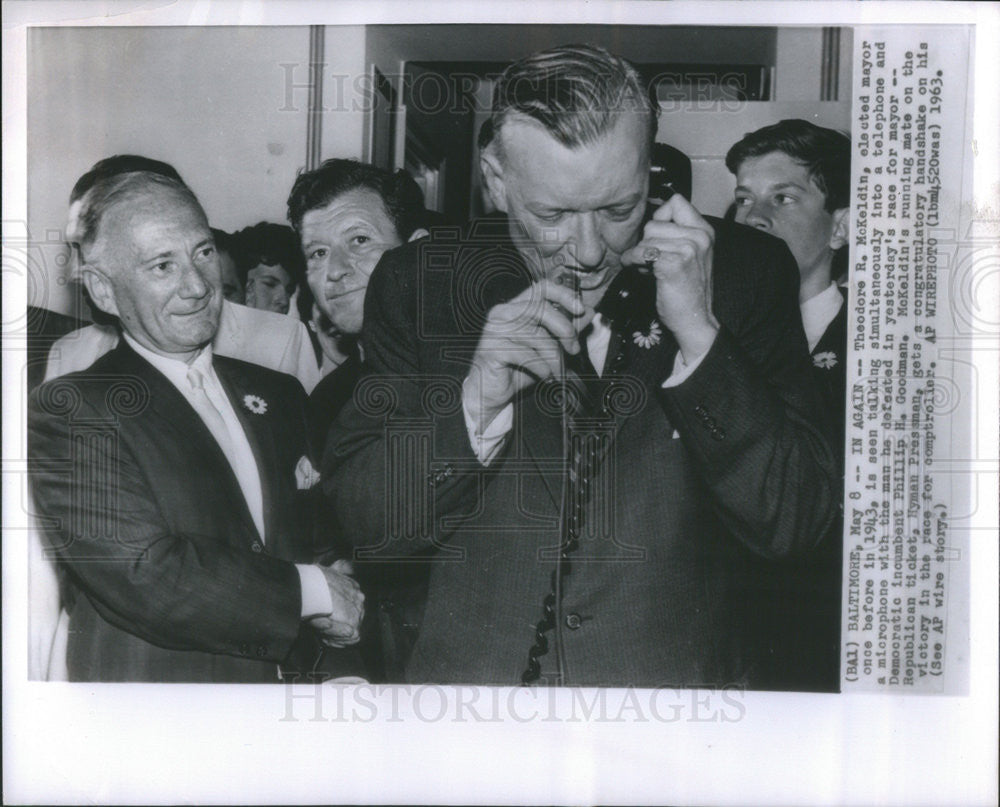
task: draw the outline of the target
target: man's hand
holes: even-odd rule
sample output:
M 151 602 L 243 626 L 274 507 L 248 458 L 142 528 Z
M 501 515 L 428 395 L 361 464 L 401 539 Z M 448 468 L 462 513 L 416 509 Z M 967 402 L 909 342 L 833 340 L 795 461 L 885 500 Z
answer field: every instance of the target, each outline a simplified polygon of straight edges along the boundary
M 490 310 L 463 389 L 464 404 L 480 434 L 520 390 L 540 380 L 561 374 L 561 350 L 574 354 L 579 351 L 579 334 L 595 313 L 585 306 L 572 288 L 541 279 L 509 301 L 495 306 Z
M 358 642 L 360 638 L 360 625 L 364 612 L 364 596 L 357 581 L 348 575 L 353 571 L 351 564 L 345 560 L 339 560 L 329 567 L 319 567 L 325 576 L 330 592 L 334 610 L 329 614 L 315 617 L 309 620 L 309 624 L 318 631 L 324 644 L 333 647 L 344 647 Z
M 712 298 L 712 268 L 714 233 L 712 228 L 683 196 L 676 194 L 658 209 L 645 227 L 642 241 L 622 255 L 623 264 L 646 265 L 654 272 L 657 288 L 656 303 L 658 316 L 676 338 L 684 360 L 689 361 L 703 354 L 712 345 L 719 326 L 711 310 Z

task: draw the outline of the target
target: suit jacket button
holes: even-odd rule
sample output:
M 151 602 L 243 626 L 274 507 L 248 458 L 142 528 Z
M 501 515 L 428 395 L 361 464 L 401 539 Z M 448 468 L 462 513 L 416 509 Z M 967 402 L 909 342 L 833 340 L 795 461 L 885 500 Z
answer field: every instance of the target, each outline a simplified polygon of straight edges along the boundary
M 249 655 L 249 645 L 245 643 L 241 643 L 238 648 L 241 655 Z
M 582 619 L 580 615 L 576 613 L 570 613 L 565 618 L 565 625 L 572 630 L 578 630 L 582 625 Z
M 266 646 L 261 645 L 256 648 L 256 654 L 258 657 L 262 657 L 266 656 L 267 652 Z
M 263 550 L 263 545 L 258 541 L 254 541 L 251 546 L 251 550 L 255 553 L 261 553 Z

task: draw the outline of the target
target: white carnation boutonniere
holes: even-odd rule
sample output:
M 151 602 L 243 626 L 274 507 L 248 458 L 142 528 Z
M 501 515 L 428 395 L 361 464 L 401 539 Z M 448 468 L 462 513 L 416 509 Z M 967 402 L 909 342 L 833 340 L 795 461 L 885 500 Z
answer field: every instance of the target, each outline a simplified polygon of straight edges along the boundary
M 838 362 L 836 354 L 830 350 L 816 354 L 813 358 L 814 366 L 824 369 L 831 369 L 836 366 Z
M 264 399 L 256 395 L 248 394 L 243 397 L 243 406 L 250 412 L 254 414 L 261 415 L 265 414 L 268 410 L 268 404 Z
M 311 488 L 320 481 L 320 474 L 316 471 L 307 457 L 304 454 L 299 460 L 295 468 L 296 485 L 298 490 L 303 490 Z
M 658 321 L 654 320 L 650 322 L 648 329 L 635 331 L 632 335 L 633 342 L 644 349 L 648 349 L 660 343 L 662 335 L 662 330 Z

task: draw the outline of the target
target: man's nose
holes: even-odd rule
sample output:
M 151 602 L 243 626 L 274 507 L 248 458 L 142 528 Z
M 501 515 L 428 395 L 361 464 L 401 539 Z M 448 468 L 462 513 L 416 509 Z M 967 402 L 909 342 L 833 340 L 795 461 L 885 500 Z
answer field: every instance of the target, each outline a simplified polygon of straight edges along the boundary
M 576 218 L 575 229 L 571 239 L 571 247 L 573 259 L 580 265 L 587 268 L 598 266 L 604 258 L 605 246 L 596 213 L 592 212 L 580 213 Z
M 200 299 L 211 292 L 213 285 L 207 274 L 191 262 L 185 262 L 182 271 L 181 282 L 179 288 L 179 295 L 184 298 L 191 299 Z
M 331 255 L 327 267 L 326 276 L 328 281 L 332 283 L 338 282 L 354 272 L 354 264 L 348 255 Z
M 766 230 L 770 228 L 770 219 L 769 212 L 764 202 L 755 202 L 744 208 L 745 214 L 742 222 L 750 226 Z

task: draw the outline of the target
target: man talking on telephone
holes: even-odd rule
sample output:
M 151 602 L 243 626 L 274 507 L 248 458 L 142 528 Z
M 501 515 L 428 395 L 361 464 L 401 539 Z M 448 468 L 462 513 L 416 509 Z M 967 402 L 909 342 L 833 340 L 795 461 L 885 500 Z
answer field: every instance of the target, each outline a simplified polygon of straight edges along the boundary
M 494 88 L 492 139 L 482 152 L 481 163 L 491 199 L 506 218 L 483 221 L 387 252 L 371 277 L 362 336 L 369 371 L 332 430 L 324 459 L 324 492 L 355 545 L 356 558 L 421 555 L 432 563 L 429 595 L 419 636 L 405 672 L 409 682 L 647 687 L 754 684 L 755 659 L 746 655 L 738 626 L 748 607 L 739 561 L 749 554 L 773 559 L 813 550 L 834 512 L 834 463 L 824 416 L 810 383 L 810 364 L 798 311 L 796 262 L 779 239 L 702 216 L 679 194 L 647 213 L 649 164 L 658 113 L 632 65 L 596 46 L 565 46 L 530 56 L 508 67 Z

